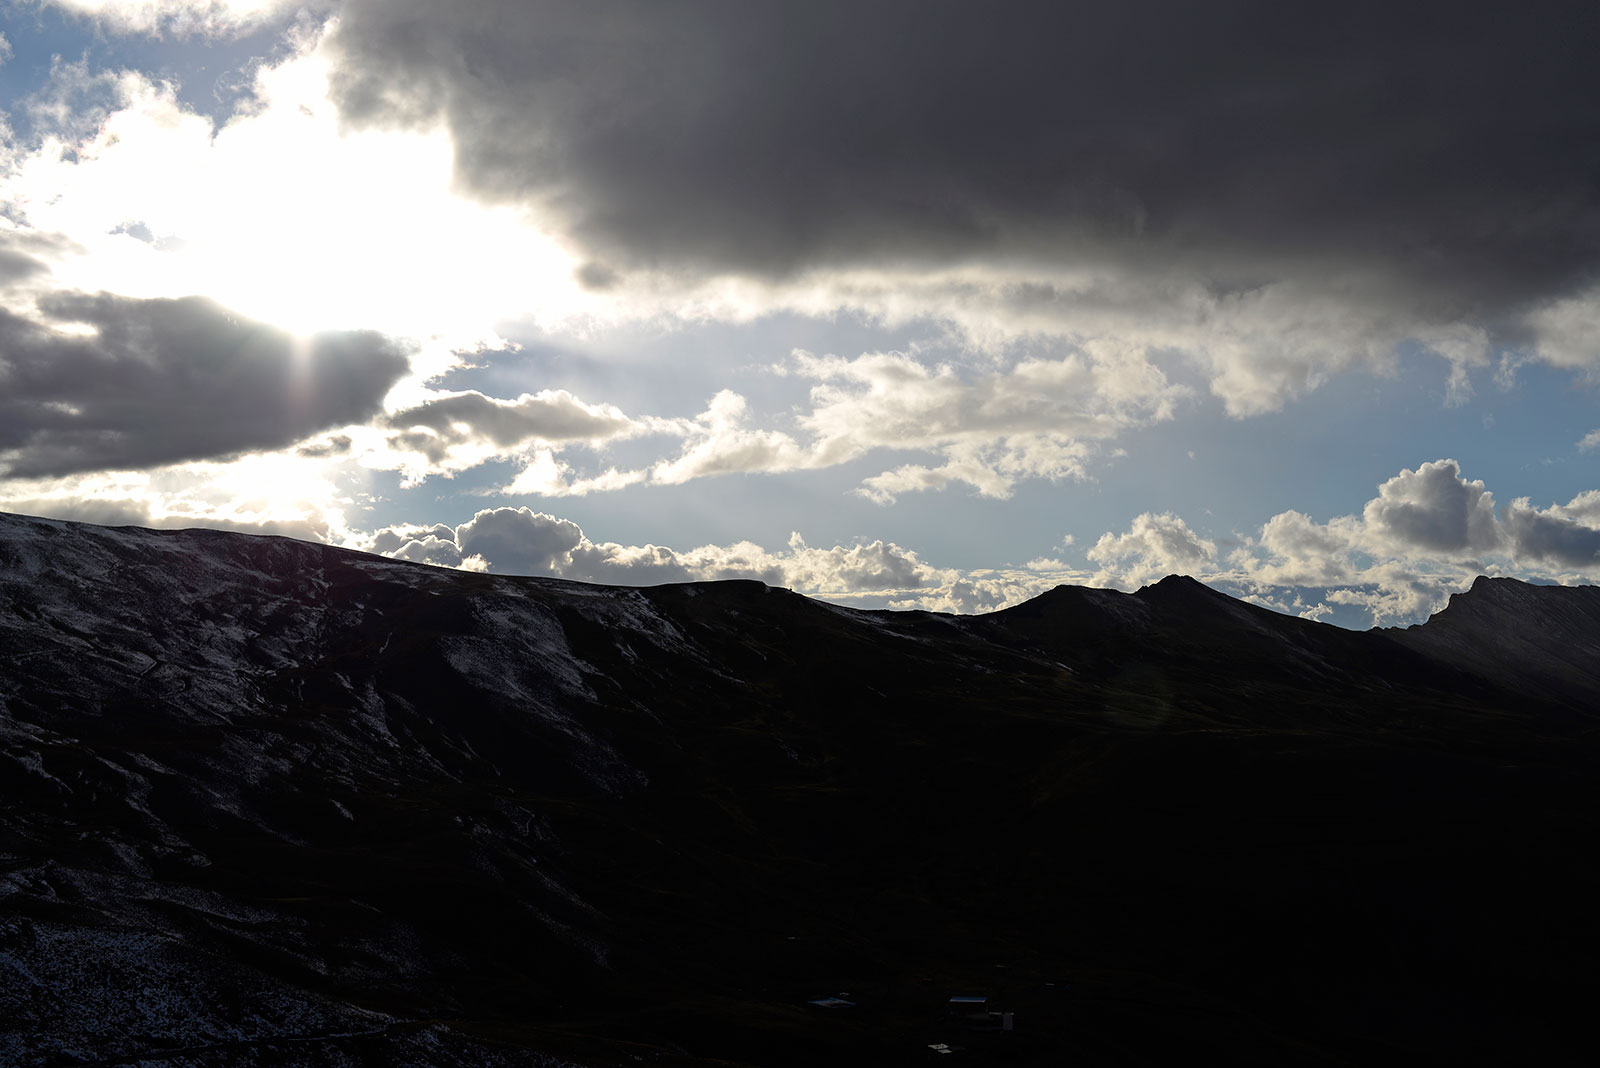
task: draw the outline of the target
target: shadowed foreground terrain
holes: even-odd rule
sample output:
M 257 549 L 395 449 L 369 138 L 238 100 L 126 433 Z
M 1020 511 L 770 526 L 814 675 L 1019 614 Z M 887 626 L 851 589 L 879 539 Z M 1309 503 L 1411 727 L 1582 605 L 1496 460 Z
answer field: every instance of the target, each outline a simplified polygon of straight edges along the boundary
M 942 1061 L 998 1065 L 1589 1063 L 1597 933 L 1596 709 L 1600 707 L 1600 592 L 1482 579 L 1421 628 L 1358 633 L 1269 613 L 1175 576 L 1133 594 L 1065 587 L 985 617 L 850 611 L 748 581 L 624 589 L 451 572 L 276 538 L 99 527 L 0 515 L 0 1063 L 20 1065 L 899 1065 Z M 1011 1033 L 948 1011 L 951 995 L 983 996 L 1016 1019 Z

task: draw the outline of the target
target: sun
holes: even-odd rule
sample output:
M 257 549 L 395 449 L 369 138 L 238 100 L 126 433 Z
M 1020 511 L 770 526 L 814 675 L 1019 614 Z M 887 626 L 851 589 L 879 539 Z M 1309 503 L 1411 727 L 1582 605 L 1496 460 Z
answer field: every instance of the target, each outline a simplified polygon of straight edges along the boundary
M 455 147 L 445 127 L 353 130 L 344 127 L 328 94 L 328 63 L 316 38 L 289 59 L 258 72 L 252 106 L 219 126 L 181 105 L 173 86 L 125 71 L 107 85 L 119 102 L 92 136 L 81 142 L 49 141 L 0 180 L 0 197 L 36 231 L 86 235 L 55 267 L 54 283 L 143 297 L 206 296 L 243 315 L 304 335 L 326 330 L 366 329 L 469 347 L 492 335 L 494 323 L 520 317 L 559 320 L 593 299 L 575 278 L 582 262 L 527 209 L 475 201 L 453 188 Z

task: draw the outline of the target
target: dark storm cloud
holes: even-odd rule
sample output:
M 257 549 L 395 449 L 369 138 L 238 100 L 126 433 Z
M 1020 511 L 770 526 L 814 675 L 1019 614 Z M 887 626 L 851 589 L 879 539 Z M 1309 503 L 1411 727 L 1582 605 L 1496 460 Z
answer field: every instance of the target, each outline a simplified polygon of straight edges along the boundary
M 49 476 L 104 469 L 137 469 L 287 446 L 318 431 L 360 421 L 376 412 L 385 393 L 407 370 L 407 357 L 391 342 L 371 332 L 325 333 L 301 343 L 283 331 L 238 318 L 207 299 L 139 300 L 110 295 L 57 294 L 39 301 L 42 323 L 0 308 L 0 472 L 15 477 Z
M 954 261 L 1000 255 L 1051 261 L 1184 265 L 1224 289 L 1246 288 L 1287 272 L 1371 271 L 1403 282 L 1438 315 L 1485 314 L 1572 287 L 1600 264 L 1599 39 L 1593 5 L 1172 3 L 976 3 L 921 0 L 654 3 L 350 0 L 343 13 L 334 90 L 347 117 L 359 122 L 447 120 L 457 141 L 460 178 L 486 196 L 537 200 L 557 208 L 607 273 L 633 265 L 777 275 L 815 265 Z

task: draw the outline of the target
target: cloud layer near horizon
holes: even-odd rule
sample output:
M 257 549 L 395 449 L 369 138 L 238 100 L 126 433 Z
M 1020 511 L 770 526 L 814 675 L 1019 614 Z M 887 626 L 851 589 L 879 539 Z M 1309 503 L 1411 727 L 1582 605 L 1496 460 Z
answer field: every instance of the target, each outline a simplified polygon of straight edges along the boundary
M 880 541 L 815 550 L 796 533 L 784 550 L 770 551 L 750 542 L 680 551 L 658 545 L 632 546 L 592 541 L 575 522 L 525 508 L 484 509 L 460 526 L 403 527 L 380 530 L 368 547 L 387 556 L 443 566 L 631 585 L 746 577 L 845 602 L 867 598 L 896 607 L 968 612 L 997 610 L 1062 583 L 1100 585 L 1130 590 L 1175 573 L 1195 576 L 1268 607 L 1317 619 L 1330 613 L 1328 602 L 1361 608 L 1377 624 L 1417 621 L 1481 574 L 1521 573 L 1568 581 L 1600 578 L 1600 493 L 1588 492 L 1563 505 L 1538 508 L 1522 497 L 1499 509 L 1483 482 L 1465 479 L 1455 461 L 1444 459 L 1403 471 L 1381 484 L 1361 513 L 1320 522 L 1297 511 L 1280 512 L 1225 552 L 1173 513 L 1141 513 L 1124 533 L 1105 532 L 1086 554 L 1098 571 L 1075 570 L 1057 560 L 1039 559 L 1022 568 L 970 572 L 937 568 L 909 549 Z

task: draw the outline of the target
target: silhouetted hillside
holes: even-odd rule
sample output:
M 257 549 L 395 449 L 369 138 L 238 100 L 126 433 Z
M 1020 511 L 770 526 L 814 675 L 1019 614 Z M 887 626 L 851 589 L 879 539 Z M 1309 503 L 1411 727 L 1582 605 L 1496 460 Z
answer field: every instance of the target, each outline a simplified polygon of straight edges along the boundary
M 988 617 L 852 611 L 746 581 L 623 589 L 448 571 L 278 538 L 90 526 L 0 515 L 0 1063 L 23 1065 L 782 1065 L 926 1063 L 941 1042 L 978 1064 L 1587 1063 L 1598 893 L 1595 708 L 1600 707 L 1600 591 L 1482 580 L 1421 628 L 1358 633 L 1271 613 L 1175 576 L 1133 594 L 1065 587 Z M 951 995 L 983 996 L 1016 1018 L 1010 1033 L 949 1012 Z

